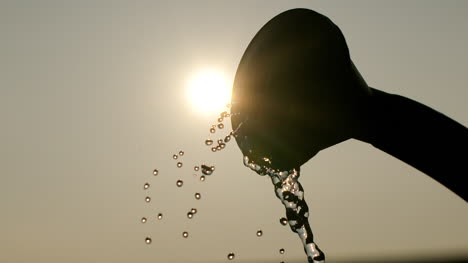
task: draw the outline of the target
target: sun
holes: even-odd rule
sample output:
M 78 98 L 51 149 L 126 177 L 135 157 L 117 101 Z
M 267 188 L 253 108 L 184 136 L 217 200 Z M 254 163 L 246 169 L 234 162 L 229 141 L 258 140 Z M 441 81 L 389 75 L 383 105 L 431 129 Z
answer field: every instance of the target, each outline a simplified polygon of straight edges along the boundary
M 217 112 L 221 111 L 225 108 L 226 104 L 230 103 L 232 90 L 228 80 L 221 71 L 209 69 L 201 71 L 194 75 L 188 82 L 188 97 L 194 107 L 198 110 L 207 113 Z

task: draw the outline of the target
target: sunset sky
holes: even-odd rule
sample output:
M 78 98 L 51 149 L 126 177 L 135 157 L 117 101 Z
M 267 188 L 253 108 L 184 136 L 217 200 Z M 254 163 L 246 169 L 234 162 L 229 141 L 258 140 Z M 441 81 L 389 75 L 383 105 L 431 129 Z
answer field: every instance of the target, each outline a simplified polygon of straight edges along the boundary
M 243 166 L 241 153 L 234 140 L 223 151 L 214 153 L 204 143 L 205 139 L 224 137 L 231 129 L 230 120 L 224 120 L 225 128 L 212 135 L 209 131 L 229 97 L 230 89 L 242 54 L 255 33 L 274 16 L 288 9 L 302 7 L 314 10 L 330 18 L 343 32 L 355 65 L 371 87 L 411 98 L 437 110 L 464 125 L 468 126 L 468 1 L 143 1 L 48 1 L 2 1 L 0 8 L 0 263 L 129 263 L 227 262 L 228 253 L 235 252 L 235 262 L 306 262 L 300 238 L 278 222 L 285 213 L 269 179 L 257 175 Z M 347 262 L 354 259 L 463 256 L 468 257 L 468 208 L 466 202 L 426 175 L 368 144 L 355 140 L 349 140 L 321 152 L 302 167 L 301 181 L 310 210 L 310 221 L 317 243 L 331 262 Z M 215 172 L 202 183 L 192 167 L 204 163 L 216 166 Z M 195 217 L 188 220 L 186 213 L 192 208 L 198 208 Z M 185 154 L 176 161 L 171 157 L 182 150 Z M 185 181 L 181 188 L 175 186 L 178 179 Z M 193 198 L 196 191 L 202 195 L 200 201 Z M 145 244 L 145 237 L 152 237 L 152 244 Z M 157 213 L 163 213 L 163 220 L 156 220 Z M 190 234 L 185 240 L 181 235 L 184 230 Z M 260 228 L 263 232 L 262 238 L 255 235 Z M 184 164 L 180 169 L 175 166 L 178 160 Z M 151 184 L 147 190 L 142 189 L 145 182 Z M 142 217 L 148 217 L 146 224 L 139 221 Z M 153 176 L 153 169 L 159 169 L 159 175 Z M 145 196 L 151 196 L 151 202 L 145 203 Z M 278 251 L 281 247 L 287 252 L 282 255 Z

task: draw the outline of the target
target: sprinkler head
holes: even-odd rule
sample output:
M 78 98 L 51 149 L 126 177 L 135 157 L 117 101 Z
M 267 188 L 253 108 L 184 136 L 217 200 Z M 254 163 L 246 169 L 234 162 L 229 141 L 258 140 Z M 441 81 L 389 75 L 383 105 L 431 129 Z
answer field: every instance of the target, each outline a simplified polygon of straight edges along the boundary
M 231 114 L 232 127 L 236 132 L 235 138 L 242 152 L 256 163 L 266 165 L 276 169 L 285 169 L 298 168 L 321 150 L 351 138 L 359 131 L 360 124 L 371 91 L 351 61 L 345 38 L 339 28 L 328 18 L 314 11 L 306 9 L 292 9 L 279 14 L 262 27 L 249 44 L 239 64 L 234 81 Z

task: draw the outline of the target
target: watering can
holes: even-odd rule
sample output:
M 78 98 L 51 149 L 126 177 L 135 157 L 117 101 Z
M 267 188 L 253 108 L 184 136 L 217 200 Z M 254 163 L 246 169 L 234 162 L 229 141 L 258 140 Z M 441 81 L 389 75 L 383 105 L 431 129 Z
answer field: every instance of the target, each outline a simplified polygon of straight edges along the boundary
M 262 27 L 249 44 L 242 57 L 235 76 L 232 96 L 231 119 L 236 141 L 243 154 L 256 164 L 269 166 L 273 169 L 284 170 L 298 168 L 322 150 L 353 138 L 370 144 L 421 171 L 449 189 L 466 201 L 468 197 L 464 177 L 468 176 L 468 128 L 431 108 L 411 99 L 369 87 L 350 58 L 349 50 L 341 30 L 327 17 L 309 9 L 292 9 L 279 14 Z

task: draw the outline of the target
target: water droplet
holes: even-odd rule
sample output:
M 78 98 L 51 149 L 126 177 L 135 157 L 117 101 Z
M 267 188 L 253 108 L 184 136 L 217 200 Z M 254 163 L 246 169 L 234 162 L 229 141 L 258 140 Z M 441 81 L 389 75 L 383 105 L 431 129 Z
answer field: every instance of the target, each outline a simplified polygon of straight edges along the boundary
M 180 168 L 184 165 L 183 164 L 182 162 L 178 162 L 177 165 L 178 168 Z
M 183 181 L 182 180 L 178 180 L 176 183 L 176 184 L 178 187 L 182 187 L 183 183 Z
M 222 149 L 224 149 L 226 145 L 225 143 L 221 143 L 220 145 L 219 143 L 219 147 Z
M 145 183 L 143 187 L 144 189 L 148 189 L 150 186 L 150 184 L 149 183 Z
M 147 244 L 151 244 L 152 240 L 152 239 L 148 237 L 146 238 L 145 239 L 145 243 Z
M 217 148 L 215 147 L 213 147 L 211 148 L 212 152 L 216 152 Z
M 217 125 L 219 129 L 223 129 L 224 128 L 224 124 L 220 123 Z
M 184 155 L 184 151 L 179 151 L 179 156 L 183 156 Z
M 200 167 L 202 168 L 202 173 L 205 175 L 211 175 L 215 169 L 215 166 L 211 166 L 211 167 L 204 164 Z
M 200 178 L 200 181 L 203 181 L 201 182 L 205 181 L 205 176 L 203 174 Z
M 188 231 L 187 233 L 186 231 L 182 233 L 182 236 L 185 238 L 187 238 L 189 234 L 188 235 Z
M 282 226 L 283 225 L 284 226 L 288 224 L 288 220 L 284 217 L 281 217 L 283 218 L 279 218 L 281 219 L 279 220 Z
M 256 233 L 257 236 L 260 237 L 263 235 L 263 231 L 262 230 L 258 230 Z
M 195 197 L 198 201 L 201 197 L 201 194 L 199 193 L 195 193 Z
M 178 155 L 174 154 L 173 157 L 173 159 L 178 159 Z
M 145 201 L 148 202 L 152 201 L 151 200 L 151 199 L 148 195 L 146 198 L 145 196 Z
M 249 157 L 246 155 L 243 157 L 243 162 L 244 166 L 247 166 L 248 167 L 250 163 Z
M 193 214 L 196 214 L 197 213 L 197 209 L 196 208 L 192 208 L 190 212 Z
M 156 169 L 153 170 L 153 174 L 154 176 L 158 175 L 159 171 Z
M 216 151 L 220 151 L 222 149 L 220 145 L 216 146 Z
M 205 139 L 205 144 L 208 145 L 208 146 L 213 144 L 213 140 L 209 139 L 207 139 L 206 141 Z
M 192 212 L 188 212 L 187 215 L 187 216 L 190 220 L 193 216 L 193 213 Z
M 219 123 L 223 122 L 223 118 L 221 116 L 219 119 L 218 117 L 218 122 L 221 122 Z
M 285 252 L 284 248 L 281 248 L 279 251 L 280 254 L 284 254 Z
M 161 220 L 163 218 L 163 214 L 162 213 L 158 213 L 157 218 L 159 220 Z
M 224 142 L 226 143 L 230 141 L 231 140 L 231 136 L 229 135 L 225 137 Z
M 217 142 L 219 144 L 223 143 L 223 140 L 222 139 L 218 139 Z
M 220 115 L 220 117 L 223 117 L 221 118 L 227 117 L 228 114 L 227 111 L 223 111 Z
M 146 223 L 147 222 L 147 218 L 146 217 L 142 217 L 141 220 L 142 223 Z
M 215 133 L 215 128 L 210 128 L 210 133 Z
M 227 256 L 228 260 L 233 260 L 235 258 L 235 254 L 233 253 L 229 253 Z
M 194 169 L 195 171 L 199 171 L 199 166 L 195 166 Z

